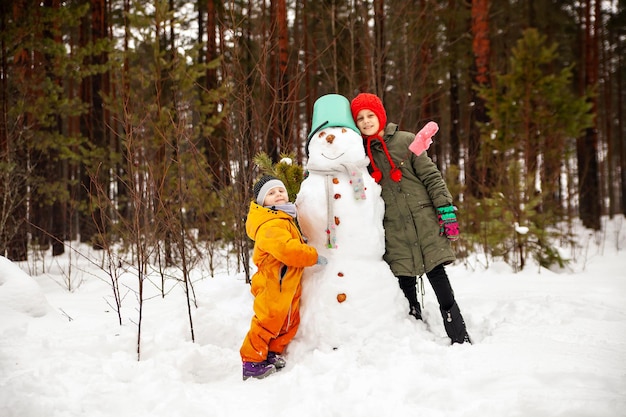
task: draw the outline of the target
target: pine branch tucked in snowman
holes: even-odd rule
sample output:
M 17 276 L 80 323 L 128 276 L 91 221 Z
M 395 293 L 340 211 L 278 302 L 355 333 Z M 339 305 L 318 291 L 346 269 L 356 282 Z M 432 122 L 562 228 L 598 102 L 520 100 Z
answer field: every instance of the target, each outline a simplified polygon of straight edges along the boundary
M 384 249 L 384 230 L 382 226 L 384 207 L 380 187 L 367 172 L 369 161 L 365 154 L 362 138 L 351 116 L 349 101 L 341 95 L 329 94 L 318 99 L 314 106 L 312 125 L 314 129 L 309 136 L 306 148 L 308 158 L 305 177 L 296 200 L 299 223 L 303 234 L 319 253 L 329 260 L 325 268 L 308 268 L 304 271 L 300 329 L 293 348 L 334 349 L 375 337 L 382 337 L 385 332 L 407 318 L 407 304 L 389 267 L 383 259 Z
M 281 180 L 287 189 L 289 196 L 289 201 L 295 201 L 296 196 L 299 191 L 304 174 L 302 167 L 293 163 L 295 156 L 291 154 L 282 153 L 280 161 L 276 163 L 273 162 L 269 155 L 264 152 L 261 152 L 254 157 L 254 161 L 264 174 L 271 175 Z

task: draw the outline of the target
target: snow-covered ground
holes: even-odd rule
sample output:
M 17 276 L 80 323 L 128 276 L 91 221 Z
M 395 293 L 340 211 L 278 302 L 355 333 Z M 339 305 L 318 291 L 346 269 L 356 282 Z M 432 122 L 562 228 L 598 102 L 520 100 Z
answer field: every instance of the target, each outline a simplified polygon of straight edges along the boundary
M 503 417 L 577 416 L 614 417 L 626 414 L 626 223 L 621 216 L 607 223 L 605 234 L 580 233 L 579 248 L 567 270 L 555 272 L 532 265 L 515 274 L 508 265 L 470 260 L 447 268 L 474 344 L 449 346 L 430 285 L 425 283 L 425 324 L 406 319 L 383 335 L 363 334 L 357 343 L 347 343 L 336 350 L 298 345 L 287 353 L 287 368 L 263 380 L 242 380 L 239 349 L 252 315 L 252 297 L 242 274 L 224 269 L 213 276 L 200 268 L 192 271 L 198 307 L 192 309 L 195 344 L 191 340 L 186 300 L 182 285 L 171 278 L 166 284 L 169 292 L 164 299 L 159 296 L 158 277 L 146 284 L 141 339 L 141 360 L 137 361 L 137 277 L 130 272 L 122 277 L 122 327 L 112 305 L 112 292 L 107 276 L 92 263 L 73 255 L 71 270 L 68 258 L 50 258 L 17 265 L 0 256 L 0 417 L 128 416 L 133 417 L 250 416 L 347 417 L 436 416 Z M 64 288 L 69 270 L 76 289 L 71 293 Z M 96 262 L 102 254 L 91 252 L 86 255 Z

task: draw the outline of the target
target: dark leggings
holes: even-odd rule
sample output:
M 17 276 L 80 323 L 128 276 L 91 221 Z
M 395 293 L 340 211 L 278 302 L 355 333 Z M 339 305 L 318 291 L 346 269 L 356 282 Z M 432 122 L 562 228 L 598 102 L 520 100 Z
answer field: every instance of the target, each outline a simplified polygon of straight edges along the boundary
M 443 264 L 442 263 L 426 274 L 435 294 L 441 309 L 448 310 L 455 304 L 454 294 Z M 410 305 L 418 305 L 416 283 L 416 276 L 398 276 L 399 285 L 408 300 Z

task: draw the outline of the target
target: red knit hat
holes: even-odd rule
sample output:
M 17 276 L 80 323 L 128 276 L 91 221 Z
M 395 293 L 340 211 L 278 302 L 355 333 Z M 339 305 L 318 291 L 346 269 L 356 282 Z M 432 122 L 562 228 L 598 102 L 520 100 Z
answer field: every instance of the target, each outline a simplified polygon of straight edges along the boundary
M 351 101 L 351 110 L 353 118 L 355 121 L 360 110 L 366 109 L 371 110 L 378 118 L 381 130 L 385 128 L 387 121 L 386 112 L 382 102 L 378 96 L 370 93 L 360 93 Z
M 381 100 L 376 95 L 369 93 L 360 93 L 351 101 L 351 110 L 353 118 L 356 120 L 359 111 L 366 109 L 370 110 L 377 116 L 379 123 L 379 128 L 381 131 L 385 128 L 387 121 L 386 112 Z M 372 136 L 366 137 L 366 149 L 370 162 L 372 172 L 371 175 L 378 184 L 382 179 L 383 175 L 379 168 L 375 164 L 371 148 L 372 141 L 379 140 L 381 144 L 384 153 L 391 167 L 389 178 L 395 182 L 399 182 L 402 178 L 402 174 L 401 169 L 397 168 L 389 152 L 386 144 L 384 140 L 378 133 Z

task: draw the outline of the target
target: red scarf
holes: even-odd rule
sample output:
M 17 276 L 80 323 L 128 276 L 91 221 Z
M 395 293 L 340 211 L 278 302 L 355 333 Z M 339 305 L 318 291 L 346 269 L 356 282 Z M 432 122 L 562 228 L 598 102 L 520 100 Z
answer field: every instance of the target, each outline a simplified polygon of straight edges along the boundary
M 399 182 L 402 178 L 402 174 L 401 169 L 397 168 L 389 153 L 386 142 L 378 135 L 367 137 L 366 150 L 372 167 L 372 171 L 371 175 L 378 184 L 382 179 L 382 173 L 379 168 L 375 164 L 371 149 L 371 144 L 372 140 L 379 140 L 382 146 L 384 154 L 385 154 L 391 166 L 390 175 L 391 180 L 395 182 Z

